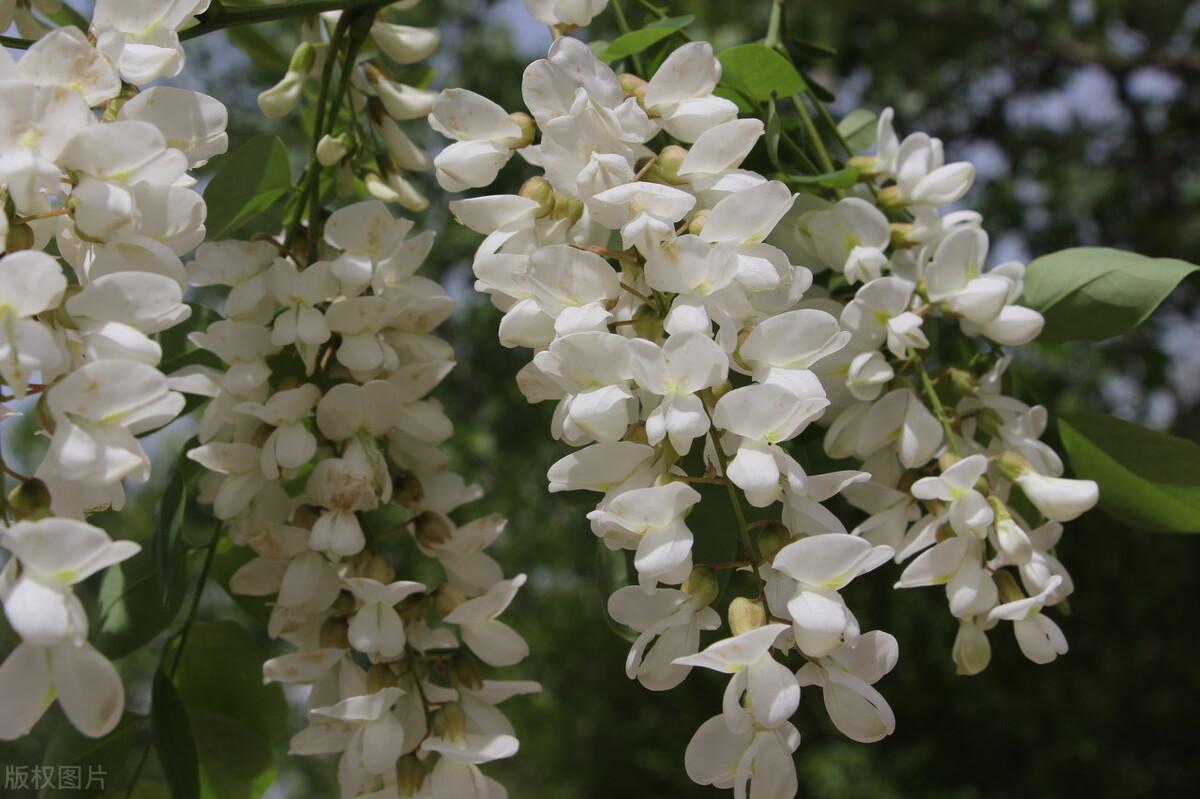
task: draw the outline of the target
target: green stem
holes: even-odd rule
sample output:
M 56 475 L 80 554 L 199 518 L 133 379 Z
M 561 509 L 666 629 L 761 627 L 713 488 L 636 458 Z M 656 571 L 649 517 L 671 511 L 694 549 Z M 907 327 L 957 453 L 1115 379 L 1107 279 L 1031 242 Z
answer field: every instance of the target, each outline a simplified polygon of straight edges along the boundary
M 720 442 L 716 427 L 713 423 L 708 401 L 714 399 L 710 390 L 706 390 L 703 396 L 705 412 L 710 422 L 710 435 L 713 442 L 713 447 L 719 463 L 734 514 L 744 557 L 751 562 L 751 569 L 758 584 L 760 597 L 765 595 L 765 584 L 758 570 L 762 560 L 749 531 L 749 527 L 735 486 L 728 476 L 729 459 Z
M 923 390 L 929 400 L 935 415 L 941 423 L 951 451 L 954 455 L 962 457 L 947 414 L 934 385 L 921 360 L 915 351 L 910 350 L 910 356 L 915 362 L 920 373 Z
M 821 166 L 826 173 L 835 171 L 833 162 L 802 98 L 796 94 L 792 94 L 792 101 L 802 120 L 806 133 L 813 143 Z
M 792 151 L 797 157 L 801 161 L 801 165 L 813 175 L 821 174 L 821 171 L 804 150 L 792 137 L 789 133 L 780 126 L 780 137 L 783 142 L 789 146 Z
M 770 48 L 777 48 L 782 42 L 782 29 L 784 0 L 772 0 L 772 5 L 769 20 L 767 33 L 764 41 L 764 45 Z
M 631 31 L 620 0 L 613 0 L 612 6 L 617 19 L 618 27 L 623 36 Z M 640 55 L 634 54 L 631 58 L 636 74 L 643 78 L 647 77 L 644 68 Z
M 847 157 L 854 155 L 845 139 L 838 128 L 836 122 L 832 117 L 824 103 L 818 98 L 812 88 L 808 86 L 806 93 L 810 100 L 816 108 L 821 119 L 833 134 L 835 139 Z

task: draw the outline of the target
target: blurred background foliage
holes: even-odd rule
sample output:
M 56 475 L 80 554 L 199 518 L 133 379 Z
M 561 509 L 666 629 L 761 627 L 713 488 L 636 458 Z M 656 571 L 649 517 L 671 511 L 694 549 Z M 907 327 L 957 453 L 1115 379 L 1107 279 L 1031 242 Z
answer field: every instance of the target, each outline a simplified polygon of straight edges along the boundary
M 895 106 L 901 132 L 924 130 L 945 140 L 949 158 L 976 161 L 978 182 L 964 204 L 982 212 L 993 243 L 992 261 L 1023 259 L 1078 244 L 1105 245 L 1200 263 L 1200 165 L 1194 132 L 1200 128 L 1200 3 L 1183 0 L 908 0 L 904 3 L 791 1 L 788 35 L 837 51 L 809 64 L 809 74 L 835 94 L 834 111 Z M 1069 526 L 1059 551 L 1079 587 L 1063 625 L 1072 651 L 1053 665 L 1038 667 L 1021 658 L 1006 628 L 994 633 L 991 668 L 977 678 L 956 677 L 949 653 L 956 627 L 938 590 L 894 592 L 889 567 L 853 585 L 847 598 L 865 627 L 891 630 L 901 643 L 901 664 L 879 685 L 898 715 L 896 734 L 866 747 L 841 738 L 827 720 L 816 689 L 808 691 L 796 722 L 805 738 L 797 754 L 802 796 L 823 799 L 907 797 L 1115 797 L 1192 795 L 1200 779 L 1194 726 L 1200 706 L 1200 643 L 1191 611 L 1200 592 L 1200 540 L 1130 530 L 1095 510 Z M 507 514 L 510 525 L 494 551 L 508 574 L 526 570 L 531 578 L 509 618 L 529 640 L 534 654 L 512 674 L 542 681 L 544 693 L 505 704 L 522 740 L 521 754 L 491 769 L 515 797 L 561 799 L 715 797 L 719 792 L 690 784 L 682 768 L 683 751 L 695 727 L 719 710 L 721 676 L 699 671 L 669 694 L 652 694 L 623 676 L 627 644 L 603 622 L 613 563 L 599 553 L 578 502 L 545 493 L 545 469 L 566 450 L 547 434 L 552 405 L 529 406 L 512 381 L 528 354 L 501 349 L 494 338 L 499 313 L 471 289 L 470 258 L 478 238 L 450 221 L 436 185 L 427 182 L 432 204 L 422 223 L 440 233 L 428 268 L 461 303 L 443 332 L 453 341 L 460 364 L 439 393 L 459 431 L 451 447 L 457 468 L 488 491 L 469 511 Z M 1195 440 L 1200 437 L 1200 283 L 1193 277 L 1136 333 L 1104 344 L 1025 348 L 1016 367 L 1023 392 L 1058 413 L 1100 409 Z M 222 776 L 206 781 L 214 797 L 250 797 L 275 778 L 270 796 L 334 796 L 332 760 L 286 758 L 286 738 L 302 723 L 294 701 L 289 724 L 260 723 L 283 716 L 278 693 L 244 680 L 270 648 L 261 644 L 260 609 L 234 605 L 216 588 L 201 603 L 202 633 L 188 645 L 181 693 L 217 732 L 208 742 L 239 741 L 237 724 L 259 729 L 254 752 L 229 746 L 201 758 Z M 411 13 L 414 24 L 440 24 L 445 34 L 432 85 L 469 87 L 513 110 L 521 108 L 518 74 L 551 40 L 526 15 L 519 0 L 428 0 Z M 296 35 L 288 25 L 274 25 L 193 41 L 183 82 L 229 103 L 233 147 L 264 130 L 285 136 L 298 156 L 307 149 L 295 119 L 269 123 L 257 111 L 255 95 L 276 80 Z M 760 38 L 765 33 L 769 1 L 657 0 L 668 13 L 696 15 L 691 34 L 723 47 Z M 72 738 L 56 710 L 30 741 L 0 749 L 0 763 L 75 762 L 106 757 Z M 145 713 L 156 656 L 148 646 L 119 662 L 131 685 L 130 712 Z M 121 522 L 127 537 L 148 541 L 156 521 L 154 506 L 169 475 L 162 471 Z M 701 545 L 732 537 L 723 516 L 708 503 L 689 519 Z M 149 734 L 136 720 L 110 749 L 140 752 Z M 155 447 L 167 454 L 191 434 L 184 422 L 157 436 Z M 614 16 L 608 11 L 587 32 L 599 42 L 616 36 Z M 526 174 L 516 158 L 497 187 L 513 192 Z M 20 430 L 9 429 L 6 450 L 30 458 Z M 644 2 L 622 0 L 633 28 L 647 15 Z M 228 576 L 238 555 L 221 551 L 215 574 Z M 147 781 L 134 796 L 165 796 L 160 785 Z M 145 773 L 154 780 L 162 771 L 151 755 Z

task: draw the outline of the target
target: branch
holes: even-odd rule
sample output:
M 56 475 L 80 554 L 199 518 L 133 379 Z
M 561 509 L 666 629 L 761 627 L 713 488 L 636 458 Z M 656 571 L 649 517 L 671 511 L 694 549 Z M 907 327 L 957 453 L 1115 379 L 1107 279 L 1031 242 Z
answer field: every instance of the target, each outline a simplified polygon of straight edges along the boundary
M 391 4 L 395 0 L 299 0 L 295 2 L 285 2 L 262 6 L 233 8 L 217 5 L 198 17 L 199 24 L 180 32 L 180 40 L 189 40 L 220 29 L 305 16 L 312 16 L 328 11 L 378 10 Z

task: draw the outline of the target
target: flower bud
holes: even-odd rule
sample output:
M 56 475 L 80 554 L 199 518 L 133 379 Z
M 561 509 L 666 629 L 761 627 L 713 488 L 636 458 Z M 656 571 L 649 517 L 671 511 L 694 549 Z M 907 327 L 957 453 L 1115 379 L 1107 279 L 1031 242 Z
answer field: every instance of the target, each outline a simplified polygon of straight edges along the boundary
M 896 249 L 903 249 L 913 247 L 919 244 L 910 238 L 913 226 L 911 223 L 892 223 L 889 225 L 891 246 Z
M 584 208 L 582 203 L 579 199 L 562 194 L 556 194 L 552 214 L 552 218 L 557 220 L 566 219 L 573 225 L 582 217 Z
M 424 619 L 432 600 L 429 594 L 425 593 L 411 595 L 401 602 L 397 610 L 402 619 L 407 623 L 419 621 Z
M 289 115 L 298 105 L 305 79 L 305 73 L 289 71 L 279 83 L 259 94 L 258 99 L 258 104 L 263 113 L 270 118 L 279 118 Z
M 33 478 L 20 482 L 8 495 L 8 509 L 16 521 L 34 521 L 51 516 L 50 507 L 51 498 L 49 490 L 42 480 Z
M 388 175 L 388 184 L 395 193 L 396 199 L 393 201 L 412 212 L 421 212 L 428 208 L 429 201 L 414 185 L 397 172 L 393 172 Z
M 980 625 L 970 620 L 961 620 L 958 632 L 954 642 L 952 654 L 958 675 L 970 676 L 982 672 L 990 662 L 990 646 L 985 632 Z
M 703 209 L 694 214 L 688 225 L 687 232 L 694 235 L 700 235 L 709 216 L 710 212 L 708 209 Z
M 331 617 L 324 621 L 319 632 L 319 648 L 326 648 L 349 649 L 348 632 L 348 623 L 344 618 Z
M 468 599 L 466 595 L 459 589 L 448 583 L 442 583 L 435 592 L 435 608 L 438 614 L 443 618 L 447 616 L 456 608 Z
M 979 429 L 994 438 L 1000 437 L 1000 433 L 1004 425 L 1004 420 L 996 411 L 990 408 L 983 408 L 975 416 Z
M 463 687 L 469 690 L 477 690 L 483 687 L 483 676 L 478 662 L 472 657 L 462 654 L 455 657 L 452 669 L 452 681 L 455 687 Z
M 681 586 L 683 591 L 698 602 L 700 606 L 708 606 L 719 596 L 719 583 L 714 572 L 709 566 L 695 566 Z
M 539 212 L 535 215 L 540 218 L 550 214 L 553 210 L 555 203 L 555 194 L 549 181 L 540 176 L 530 178 L 523 183 L 518 193 L 521 197 L 532 200 L 539 204 Z
M 940 470 L 944 472 L 950 468 L 961 459 L 961 457 L 951 452 L 944 452 L 938 459 L 938 465 Z
M 395 204 L 399 202 L 400 196 L 384 179 L 381 175 L 375 172 L 368 172 L 364 178 L 364 182 L 368 193 L 374 198 L 382 202 Z
M 5 241 L 5 251 L 10 253 L 33 248 L 36 240 L 35 234 L 31 226 L 26 223 L 19 223 L 9 226 Z
M 629 73 L 623 73 L 617 76 L 618 81 L 626 97 L 634 96 L 638 89 L 643 89 L 647 85 L 647 81 L 636 75 Z
M 425 779 L 425 768 L 421 760 L 413 754 L 406 754 L 398 760 L 396 766 L 396 790 L 399 796 L 404 797 L 415 796 L 421 789 Z
M 639 422 L 631 425 L 627 429 L 626 433 L 621 440 L 641 444 L 648 444 L 648 439 L 644 423 Z
M 389 58 L 399 64 L 413 64 L 425 59 L 437 48 L 440 42 L 441 34 L 439 28 L 420 28 L 376 21 L 371 27 L 371 34 L 377 45 Z
M 956 368 L 950 368 L 947 373 L 952 385 L 958 394 L 972 396 L 977 395 L 979 387 L 978 382 L 974 376 L 969 372 L 965 370 Z
M 771 561 L 778 552 L 792 540 L 792 536 L 789 530 L 782 524 L 776 521 L 771 521 L 762 527 L 757 536 L 757 547 L 759 553 L 765 561 Z
M 902 211 L 907 206 L 900 194 L 898 186 L 889 186 L 879 190 L 877 197 L 877 204 L 885 213 Z
M 377 68 L 368 63 L 366 72 L 388 116 L 401 121 L 425 118 L 432 110 L 438 92 L 424 90 L 387 80 Z
M 652 341 L 658 340 L 663 334 L 663 322 L 656 309 L 643 305 L 635 312 L 633 328 L 639 337 Z
M 396 572 L 394 566 L 385 558 L 379 555 L 373 555 L 368 561 L 362 572 L 362 576 L 375 581 L 386 584 L 393 582 L 396 576 Z
M 1035 473 L 1031 471 L 1019 476 L 1015 480 L 1031 503 L 1048 519 L 1058 522 L 1071 521 L 1096 505 L 1099 497 L 1097 484 L 1093 481 L 1051 477 Z
M 1007 603 L 1021 600 L 1027 597 L 1010 572 L 1003 570 L 998 570 L 993 575 L 993 580 L 997 587 L 1001 603 Z
M 339 162 L 349 152 L 349 137 L 345 132 L 335 137 L 328 134 L 322 137 L 316 149 L 317 160 L 322 166 L 329 167 Z
M 535 121 L 529 114 L 522 112 L 515 112 L 510 115 L 510 119 L 521 129 L 521 137 L 509 145 L 513 149 L 520 149 L 533 143 L 536 137 L 537 131 L 537 126 Z
M 679 170 L 688 154 L 688 149 L 677 145 L 668 145 L 659 153 L 656 165 L 656 169 L 663 179 L 670 183 L 680 183 Z
M 460 742 L 465 740 L 465 729 L 466 719 L 460 703 L 452 702 L 443 706 L 433 717 L 430 725 L 432 734 L 437 737 Z
M 398 468 L 394 473 L 392 482 L 393 486 L 391 503 L 411 510 L 420 505 L 424 498 L 424 490 L 420 478 L 414 473 L 406 469 Z
M 874 156 L 854 156 L 846 162 L 846 167 L 857 169 L 858 173 L 861 178 L 870 178 L 879 174 L 880 163 L 878 157 Z
M 414 534 L 418 544 L 427 549 L 437 549 L 452 538 L 454 530 L 454 526 L 446 517 L 436 511 L 428 510 L 417 516 L 413 523 L 414 527 Z
M 396 686 L 398 682 L 396 675 L 386 664 L 380 663 L 375 663 L 368 669 L 367 676 L 367 693 L 372 694 L 387 688 Z
M 728 619 L 732 635 L 737 636 L 763 626 L 767 623 L 766 612 L 762 605 L 746 597 L 736 597 L 731 602 L 728 609 Z
M 312 43 L 307 41 L 302 41 L 294 51 L 289 64 L 288 72 L 305 74 L 309 72 L 315 64 L 316 58 L 316 51 Z
M 397 164 L 403 169 L 420 172 L 427 171 L 433 167 L 433 161 L 425 151 L 416 145 L 392 119 L 385 117 L 379 122 L 379 129 L 388 148 L 390 154 Z

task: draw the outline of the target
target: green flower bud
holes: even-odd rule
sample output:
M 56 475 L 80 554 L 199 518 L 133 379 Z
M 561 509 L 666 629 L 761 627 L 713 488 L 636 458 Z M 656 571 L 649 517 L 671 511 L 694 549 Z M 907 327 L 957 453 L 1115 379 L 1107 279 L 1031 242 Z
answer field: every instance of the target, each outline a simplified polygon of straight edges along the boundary
M 947 373 L 953 386 L 958 394 L 972 396 L 977 394 L 979 386 L 977 381 L 971 373 L 965 370 L 956 368 L 950 368 Z
M 688 225 L 687 232 L 696 235 L 700 235 L 710 214 L 709 209 L 704 209 L 694 214 Z
M 294 51 L 290 61 L 288 70 L 291 72 L 302 73 L 307 73 L 314 66 L 316 58 L 316 52 L 312 43 L 307 41 L 302 41 Z
M 451 677 L 455 687 L 463 687 L 469 690 L 479 690 L 483 685 L 483 678 L 482 671 L 477 661 L 472 657 L 460 653 L 454 660 Z
M 520 149 L 534 143 L 538 129 L 535 121 L 529 114 L 522 112 L 515 112 L 510 114 L 510 118 L 521 130 L 521 137 L 517 142 L 510 145 L 512 149 Z
M 379 555 L 373 555 L 367 563 L 362 575 L 363 576 L 384 584 L 388 584 L 394 581 L 396 576 L 396 572 L 394 566 L 385 558 Z
M 1025 599 L 1026 595 L 1018 585 L 1015 579 L 1010 572 L 1004 570 L 1000 570 L 993 574 L 993 579 L 997 587 L 1000 597 L 1001 603 L 1006 603 Z
M 757 536 L 757 545 L 760 555 L 767 561 L 771 561 L 781 548 L 790 543 L 793 537 L 788 529 L 778 521 L 772 521 L 763 526 Z
M 688 154 L 688 149 L 677 145 L 669 145 L 660 152 L 656 164 L 656 169 L 662 178 L 671 183 L 680 183 L 679 170 Z
M 1032 465 L 1025 458 L 1018 454 L 1010 451 L 1005 451 L 1000 457 L 998 463 L 1001 472 L 1006 479 L 1014 481 L 1021 476 L 1034 472 Z
M 847 167 L 857 169 L 858 173 L 861 178 L 869 178 L 874 177 L 879 174 L 880 164 L 879 159 L 875 156 L 854 156 L 846 162 Z
M 532 177 L 523 183 L 518 193 L 521 197 L 535 201 L 539 206 L 538 218 L 543 217 L 553 212 L 555 199 L 554 191 L 549 181 L 542 177 Z
M 415 795 L 420 791 L 426 775 L 425 768 L 421 760 L 413 754 L 408 754 L 400 758 L 396 765 L 396 790 L 400 797 L 410 797 Z
M 417 516 L 413 523 L 416 540 L 422 546 L 429 549 L 435 549 L 445 544 L 453 536 L 454 528 L 451 522 L 443 515 L 428 509 Z
M 636 75 L 629 73 L 621 73 L 617 78 L 626 97 L 634 96 L 640 88 L 644 93 L 644 88 L 648 82 Z
M 35 236 L 32 227 L 26 223 L 18 223 L 10 226 L 7 233 L 5 244 L 5 251 L 10 253 L 30 249 L 35 245 Z
M 435 737 L 442 737 L 452 741 L 465 741 L 465 715 L 460 704 L 453 702 L 445 705 L 433 716 L 430 726 Z
M 8 508 L 14 519 L 18 521 L 34 521 L 51 516 L 50 507 L 51 498 L 47 487 L 41 479 L 31 478 L 18 484 L 8 495 Z
M 681 589 L 691 597 L 699 601 L 701 606 L 708 606 L 719 596 L 719 583 L 713 570 L 707 566 L 700 565 L 694 567 L 686 580 L 682 584 Z

